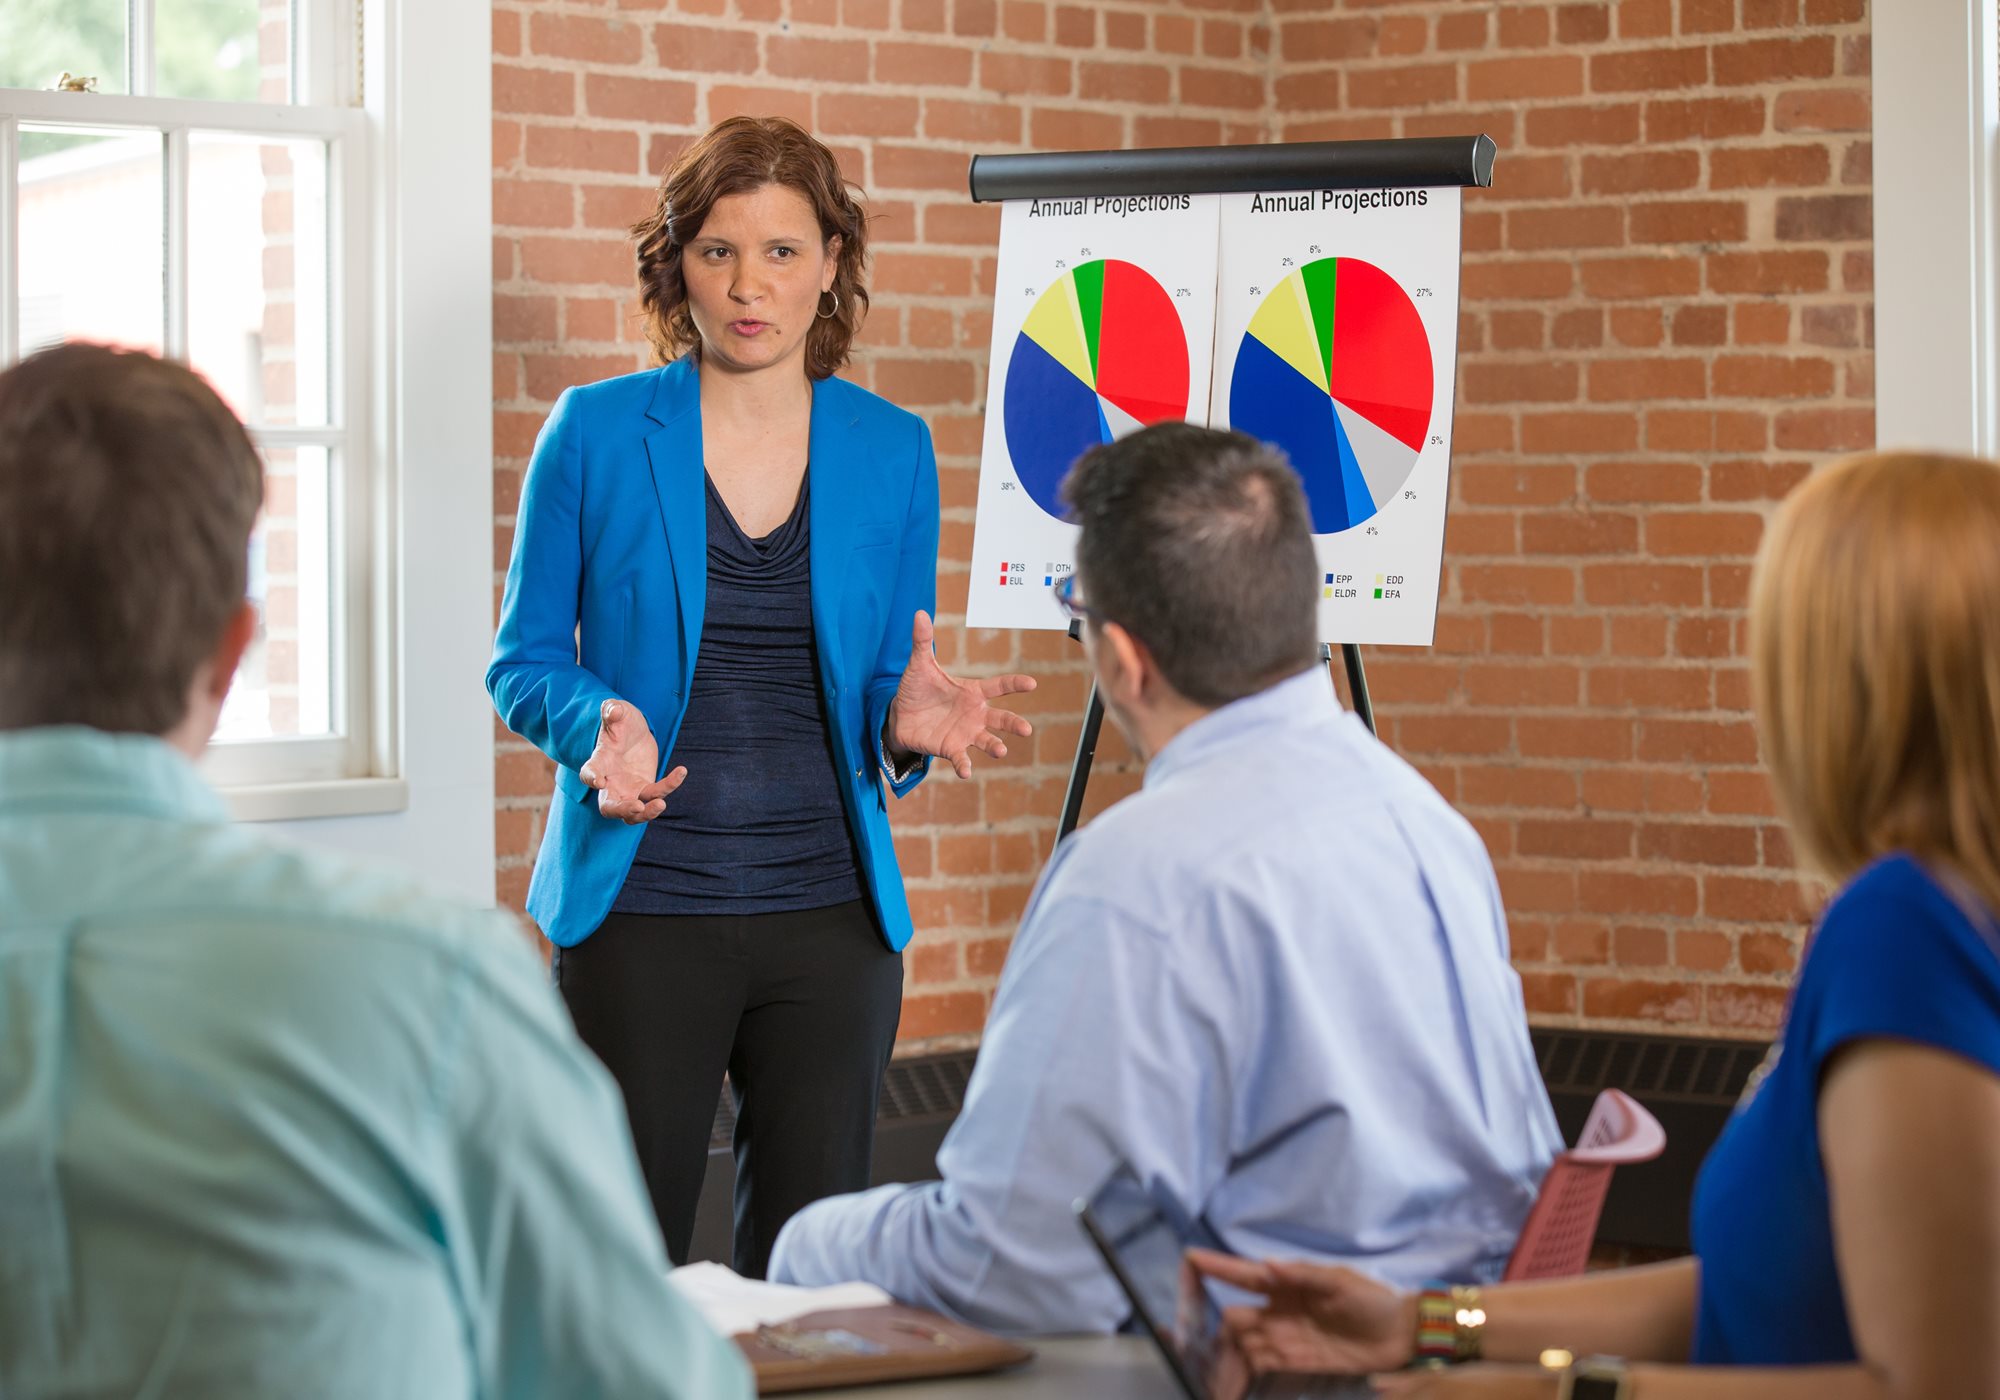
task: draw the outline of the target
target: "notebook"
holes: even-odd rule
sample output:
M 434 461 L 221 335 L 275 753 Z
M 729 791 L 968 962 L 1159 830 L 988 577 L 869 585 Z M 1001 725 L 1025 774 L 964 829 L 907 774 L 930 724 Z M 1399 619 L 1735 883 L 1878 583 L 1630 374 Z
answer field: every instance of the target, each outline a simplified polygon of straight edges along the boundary
M 744 1279 L 719 1264 L 695 1264 L 673 1271 L 669 1279 L 718 1331 L 730 1335 L 751 1363 L 760 1395 L 981 1372 L 1024 1363 L 1034 1355 L 1028 1348 L 926 1310 L 898 1305 L 879 1289 L 862 1283 L 811 1289 Z
M 1024 1363 L 1034 1357 L 1031 1349 L 922 1309 L 892 1304 L 815 1312 L 789 1322 L 737 1335 L 734 1339 L 751 1363 L 760 1395 L 990 1371 Z

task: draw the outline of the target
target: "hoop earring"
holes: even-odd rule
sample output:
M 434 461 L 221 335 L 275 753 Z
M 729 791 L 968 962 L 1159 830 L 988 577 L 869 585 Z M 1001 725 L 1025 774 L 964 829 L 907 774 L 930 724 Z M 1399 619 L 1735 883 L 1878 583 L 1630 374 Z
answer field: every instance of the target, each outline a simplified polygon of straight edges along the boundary
M 821 319 L 830 319 L 838 315 L 840 302 L 837 292 L 830 289 L 822 295 L 832 296 L 834 300 L 833 308 L 829 311 L 816 311 L 816 318 Z

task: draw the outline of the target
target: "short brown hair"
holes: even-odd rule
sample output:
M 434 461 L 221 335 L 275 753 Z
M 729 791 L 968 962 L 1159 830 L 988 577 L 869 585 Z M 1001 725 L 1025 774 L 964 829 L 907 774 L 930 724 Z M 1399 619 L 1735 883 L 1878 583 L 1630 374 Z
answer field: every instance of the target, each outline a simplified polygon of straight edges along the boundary
M 1318 565 L 1304 490 L 1295 471 L 1278 451 L 1244 434 L 1166 421 L 1088 450 L 1072 467 L 1060 488 L 1072 520 L 1080 526 L 1076 566 L 1088 607 L 1144 644 L 1170 685 L 1189 700 L 1212 709 L 1256 693 L 1311 666 L 1317 654 Z
M 189 686 L 246 594 L 248 538 L 262 499 L 262 467 L 246 430 L 207 383 L 188 368 L 138 352 L 73 342 L 34 355 L 0 375 L 0 730 L 75 723 L 113 732 L 167 734 L 185 717 Z
M 699 338 L 688 309 L 682 262 L 684 246 L 697 236 L 718 199 L 778 184 L 801 195 L 814 210 L 824 242 L 841 239 L 832 291 L 838 300 L 833 314 L 815 320 L 806 339 L 807 374 L 824 379 L 843 367 L 870 300 L 862 278 L 866 255 L 866 217 L 857 197 L 831 151 L 794 122 L 776 117 L 733 117 L 716 124 L 683 151 L 664 174 L 652 213 L 633 226 L 645 332 L 662 364 L 699 349 Z
M 2000 912 L 2000 546 L 2000 465 L 1968 458 L 1916 453 L 1868 453 L 1824 467 L 1791 494 L 1771 522 L 1754 571 L 1750 603 L 1751 680 L 1761 742 L 1779 805 L 1805 866 L 1838 883 L 1881 856 L 1903 851 L 1968 883 L 1991 911 Z

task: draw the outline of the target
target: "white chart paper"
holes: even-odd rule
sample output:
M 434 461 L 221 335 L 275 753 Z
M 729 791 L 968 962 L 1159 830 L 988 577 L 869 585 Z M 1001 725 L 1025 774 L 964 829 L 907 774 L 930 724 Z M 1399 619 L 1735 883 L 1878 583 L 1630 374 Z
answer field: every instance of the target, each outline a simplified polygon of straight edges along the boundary
M 1447 504 L 1459 292 L 1461 191 L 1455 188 L 1222 195 L 1211 424 L 1234 428 L 1282 447 L 1305 482 L 1322 570 L 1320 620 L 1322 641 L 1427 645 L 1433 641 Z
M 1208 421 L 1216 307 L 1219 195 L 1174 195 L 1009 201 L 1003 206 L 991 357 L 967 616 L 968 626 L 1061 629 L 1068 625 L 1050 590 L 1073 568 L 1076 528 L 1064 521 L 1058 486 L 1075 458 L 1091 447 L 1160 420 Z

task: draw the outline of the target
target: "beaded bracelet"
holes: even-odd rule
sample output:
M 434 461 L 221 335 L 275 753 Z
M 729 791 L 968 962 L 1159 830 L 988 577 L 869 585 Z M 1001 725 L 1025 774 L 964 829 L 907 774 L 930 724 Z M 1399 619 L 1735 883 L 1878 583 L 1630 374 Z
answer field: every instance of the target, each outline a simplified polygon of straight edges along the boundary
M 1485 1316 L 1478 1287 L 1441 1284 L 1427 1286 L 1418 1294 L 1415 1357 L 1420 1362 L 1461 1362 L 1480 1358 Z

